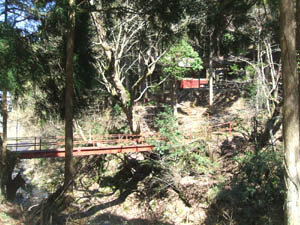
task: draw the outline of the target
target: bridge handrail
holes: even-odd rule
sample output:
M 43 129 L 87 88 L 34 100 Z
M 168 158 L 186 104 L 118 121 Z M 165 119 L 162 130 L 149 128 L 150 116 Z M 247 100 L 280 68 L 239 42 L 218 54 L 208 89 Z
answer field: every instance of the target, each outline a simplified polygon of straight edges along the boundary
M 110 134 L 108 135 L 92 135 L 93 138 L 88 140 L 84 140 L 80 136 L 76 135 L 73 141 L 74 148 L 78 147 L 89 146 L 101 146 L 114 145 L 114 146 L 122 144 L 131 145 L 129 146 L 135 145 L 146 144 L 146 140 L 154 138 L 150 136 L 143 136 L 140 134 Z M 64 136 L 48 136 L 44 137 L 15 137 L 17 138 L 10 137 L 7 146 L 11 150 L 16 151 L 20 148 L 26 148 L 32 150 L 42 150 L 46 148 L 49 149 L 49 147 L 56 149 L 58 149 L 65 146 Z M 32 146 L 35 149 L 31 149 Z M 157 135 L 156 137 L 153 137 L 157 139 Z

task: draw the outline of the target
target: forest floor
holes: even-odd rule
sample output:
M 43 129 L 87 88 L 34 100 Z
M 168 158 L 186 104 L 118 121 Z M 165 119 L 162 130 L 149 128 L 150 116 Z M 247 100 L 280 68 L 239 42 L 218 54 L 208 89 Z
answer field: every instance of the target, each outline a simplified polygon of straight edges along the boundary
M 22 208 L 17 205 L 18 204 L 8 203 L 2 203 L 4 204 L 0 204 L 0 224 L 3 225 L 23 225 L 25 220 L 25 214 L 22 209 Z
M 232 182 L 240 174 L 240 164 L 236 161 L 250 148 L 254 146 L 248 141 L 248 137 L 255 112 L 247 100 L 241 96 L 240 92 L 231 90 L 216 93 L 214 105 L 209 108 L 205 92 L 187 92 L 181 99 L 178 105 L 178 115 L 179 129 L 187 138 L 191 137 L 196 140 L 201 140 L 208 144 L 209 151 L 205 153 L 212 162 L 209 167 L 210 171 L 205 171 L 201 173 L 184 173 L 175 167 L 164 177 L 156 177 L 150 173 L 140 178 L 140 173 L 146 173 L 148 167 L 135 164 L 128 169 L 139 176 L 127 177 L 123 175 L 119 178 L 121 158 L 113 156 L 108 157 L 104 166 L 109 169 L 99 184 L 99 178 L 92 181 L 84 176 L 80 178 L 80 188 L 76 192 L 76 200 L 69 209 L 63 212 L 64 224 L 130 225 L 156 225 L 163 224 L 167 225 L 226 224 L 268 224 L 262 221 L 255 223 L 244 221 L 239 213 L 245 213 L 234 199 L 232 191 L 235 187 Z M 25 211 L 22 207 L 9 203 L 5 205 L 1 205 L 0 224 L 24 224 L 29 225 L 30 221 L 24 219 Z M 45 182 L 49 185 L 54 182 L 32 171 L 34 166 L 44 163 L 40 161 L 32 161 L 31 171 L 25 171 L 32 183 Z M 135 110 L 139 113 L 142 132 L 152 132 L 148 122 L 147 108 L 140 106 Z M 277 222 L 281 220 L 281 212 L 278 208 L 269 210 L 270 215 L 280 217 L 273 219 Z M 57 162 L 52 161 L 49 171 L 59 171 L 58 167 L 63 166 L 63 161 Z M 132 157 L 147 159 L 145 155 L 133 155 Z M 122 168 L 124 174 L 128 173 L 127 168 Z M 108 178 L 121 179 L 116 182 Z M 30 203 L 35 205 L 40 199 Z M 120 183 L 126 184 L 120 189 Z M 236 209 L 241 211 L 235 213 Z M 256 212 L 245 212 L 249 214 Z M 39 190 L 43 189 L 39 185 Z

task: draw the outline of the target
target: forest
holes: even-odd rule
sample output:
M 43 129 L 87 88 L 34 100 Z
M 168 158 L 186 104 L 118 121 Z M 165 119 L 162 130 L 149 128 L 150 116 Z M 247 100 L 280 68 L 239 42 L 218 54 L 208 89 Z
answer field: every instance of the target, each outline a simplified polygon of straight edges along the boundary
M 95 224 L 100 225 L 193 225 L 204 224 L 249 225 L 276 224 L 300 225 L 300 85 L 298 71 L 300 44 L 300 1 L 284 0 L 40 0 L 0 0 L 0 150 L 0 224 L 51 225 Z

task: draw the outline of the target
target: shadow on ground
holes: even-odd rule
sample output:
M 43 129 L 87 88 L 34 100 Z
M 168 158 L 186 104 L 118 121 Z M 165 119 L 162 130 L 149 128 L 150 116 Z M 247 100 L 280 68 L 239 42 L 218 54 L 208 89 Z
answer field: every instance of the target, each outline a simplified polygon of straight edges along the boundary
M 72 220 L 75 220 L 92 217 L 96 214 L 103 210 L 114 206 L 119 205 L 126 201 L 128 196 L 133 193 L 137 190 L 138 183 L 143 180 L 155 169 L 152 162 L 146 160 L 142 161 L 139 161 L 131 159 L 121 166 L 123 167 L 112 177 L 104 177 L 101 182 L 101 184 L 104 188 L 105 186 L 112 187 L 116 187 L 114 192 L 119 191 L 120 195 L 116 198 L 108 202 L 102 203 L 104 204 L 95 205 L 86 210 L 72 215 L 68 215 L 59 216 L 58 221 L 65 221 L 70 216 L 71 216 Z M 128 222 L 123 224 L 150 224 L 152 223 L 141 223 L 144 221 L 141 219 L 135 219 L 137 220 L 126 221 Z M 118 221 L 125 221 L 125 219 L 121 217 L 111 215 L 112 219 Z M 104 214 L 103 216 L 109 218 L 109 214 Z M 106 223 L 109 224 L 118 224 L 118 223 Z M 164 224 L 162 223 L 155 223 L 158 224 Z M 101 217 L 102 215 L 96 217 Z M 99 224 L 98 222 L 94 224 Z M 119 223 L 120 225 L 124 223 Z
M 207 218 L 204 224 L 208 225 L 223 224 L 263 225 L 283 224 L 284 183 L 283 176 L 282 151 L 278 150 L 273 151 L 270 147 L 262 150 L 256 150 L 252 148 L 245 149 L 245 141 L 243 145 L 241 138 L 233 138 L 231 142 L 223 143 L 223 150 L 227 157 L 225 160 L 231 161 L 231 163 L 226 163 L 226 169 L 228 169 L 228 165 L 238 164 L 238 166 L 232 169 L 233 177 L 228 181 L 220 184 L 215 187 L 212 202 L 207 212 Z M 238 154 L 239 150 L 244 151 L 244 154 Z M 228 153 L 231 145 L 232 152 Z
M 169 223 L 161 222 L 156 220 L 154 221 L 145 219 L 141 219 L 137 218 L 138 219 L 133 219 L 127 220 L 126 218 L 119 216 L 111 214 L 106 213 L 98 216 L 90 222 L 91 225 L 172 225 Z
M 240 90 L 236 90 L 232 89 L 234 90 L 221 90 L 215 93 L 214 101 L 213 105 L 209 108 L 209 111 L 208 111 L 210 115 L 222 115 L 227 113 L 227 109 L 229 109 L 241 96 L 241 92 Z
M 190 101 L 193 107 L 201 107 L 208 108 L 206 113 L 208 113 L 213 116 L 216 115 L 221 116 L 219 115 L 227 114 L 228 109 L 243 95 L 242 91 L 238 89 L 224 89 L 214 90 L 214 101 L 213 105 L 209 107 L 209 93 L 208 89 L 183 89 L 185 90 L 180 90 L 178 95 L 180 96 L 179 101 L 179 103 L 187 101 Z

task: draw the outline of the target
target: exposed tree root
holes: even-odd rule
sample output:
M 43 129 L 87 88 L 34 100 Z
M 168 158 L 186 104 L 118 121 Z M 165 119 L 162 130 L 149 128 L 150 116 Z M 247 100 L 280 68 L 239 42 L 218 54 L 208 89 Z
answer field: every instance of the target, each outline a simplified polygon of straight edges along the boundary
M 72 192 L 70 191 L 75 183 L 75 178 L 67 185 L 61 186 L 53 193 L 46 199 L 41 201 L 39 204 L 30 208 L 29 212 L 31 224 L 38 225 L 59 224 L 63 224 L 63 223 L 66 218 L 67 217 L 61 216 L 61 213 L 68 208 L 75 199 Z M 76 179 L 78 179 L 86 173 L 92 167 L 98 163 L 104 158 L 95 157 L 82 167 L 82 161 L 78 161 L 76 165 L 77 169 L 77 174 L 81 175 Z
M 52 194 L 46 199 L 40 202 L 38 205 L 31 208 L 30 212 L 30 219 L 32 222 L 32 224 L 40 225 L 55 224 L 55 221 L 58 214 L 70 206 L 70 205 L 74 200 L 74 198 L 71 192 L 67 192 L 70 186 L 73 182 L 70 182 L 68 185 L 59 187 L 56 192 Z

